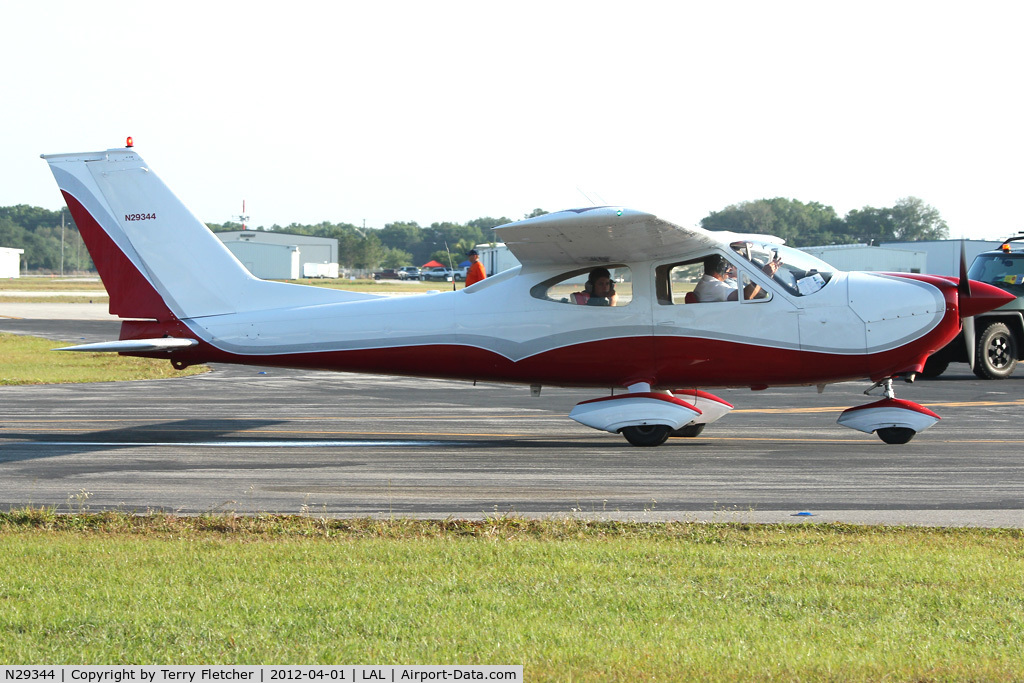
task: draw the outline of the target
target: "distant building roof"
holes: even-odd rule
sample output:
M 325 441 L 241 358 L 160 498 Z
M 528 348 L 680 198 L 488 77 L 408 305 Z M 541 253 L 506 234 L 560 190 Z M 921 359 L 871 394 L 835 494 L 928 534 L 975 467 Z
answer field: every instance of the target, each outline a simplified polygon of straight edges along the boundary
M 245 231 L 227 231 L 215 233 L 223 242 L 230 239 L 243 240 L 252 240 L 277 244 L 337 244 L 338 240 L 333 238 L 320 237 L 282 231 L 243 230 Z

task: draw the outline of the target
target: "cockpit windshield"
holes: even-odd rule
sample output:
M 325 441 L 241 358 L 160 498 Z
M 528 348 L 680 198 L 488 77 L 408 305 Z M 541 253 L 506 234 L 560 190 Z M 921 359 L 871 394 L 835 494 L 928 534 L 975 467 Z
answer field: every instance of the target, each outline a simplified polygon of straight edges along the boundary
M 730 245 L 735 252 L 750 262 L 759 270 L 763 271 L 765 266 L 773 261 L 780 265 L 772 278 L 782 286 L 792 295 L 803 296 L 815 293 L 825 286 L 833 275 L 833 267 L 821 260 L 805 252 L 779 244 L 754 240 L 735 242 Z

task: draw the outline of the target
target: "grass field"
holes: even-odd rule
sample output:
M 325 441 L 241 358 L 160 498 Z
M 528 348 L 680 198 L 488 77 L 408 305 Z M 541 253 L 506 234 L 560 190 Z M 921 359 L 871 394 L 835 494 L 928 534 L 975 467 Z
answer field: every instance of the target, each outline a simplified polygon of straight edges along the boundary
M 314 517 L 143 517 L 115 514 L 56 515 L 52 510 L 19 510 L 0 516 L 0 552 L 6 567 L 0 578 L 0 663 L 220 663 L 523 664 L 527 681 L 821 680 L 826 681 L 1018 681 L 1024 679 L 1024 600 L 1019 589 L 1024 570 L 1024 536 L 1020 531 L 857 528 L 844 526 L 773 526 L 601 523 L 497 518 L 485 521 L 329 520 Z
M 0 292 L 7 291 L 36 291 L 41 292 L 64 291 L 79 291 L 91 293 L 100 293 L 105 295 L 105 289 L 98 276 L 85 276 L 81 277 L 27 277 L 0 279 Z
M 109 297 L 98 277 L 77 277 L 59 278 L 28 277 L 24 278 L 0 279 L 0 303 L 106 303 Z M 11 292 L 25 292 L 25 294 L 8 294 Z
M 28 336 L 0 333 L 0 385 L 14 385 L 120 381 L 144 379 L 157 379 L 192 375 L 208 371 L 206 366 L 193 366 L 180 371 L 174 370 L 168 360 L 130 357 L 109 353 L 56 352 L 51 349 L 73 344 Z
M 84 304 L 94 303 L 107 305 L 109 298 L 106 292 L 91 292 L 80 294 L 48 294 L 44 296 L 32 293 L 24 294 L 0 294 L 0 304 L 9 303 L 61 303 Z

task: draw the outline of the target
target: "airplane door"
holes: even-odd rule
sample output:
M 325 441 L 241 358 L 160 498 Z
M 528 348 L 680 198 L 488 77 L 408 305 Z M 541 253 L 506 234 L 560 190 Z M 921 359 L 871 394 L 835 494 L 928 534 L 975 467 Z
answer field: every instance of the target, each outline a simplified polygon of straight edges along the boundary
M 770 280 L 740 269 L 733 284 L 737 291 L 736 300 L 700 301 L 695 296 L 702 271 L 700 260 L 656 266 L 651 276 L 656 289 L 652 301 L 652 328 L 659 361 L 659 383 L 679 384 L 676 388 L 692 388 L 704 386 L 747 386 L 788 380 L 800 372 L 799 318 L 796 307 L 784 296 L 778 293 Z M 750 283 L 758 285 L 758 298 L 743 300 L 743 294 L 754 290 Z
M 460 294 L 456 328 L 460 344 L 487 349 L 495 363 L 490 369 L 493 375 L 507 368 L 509 379 L 521 381 L 534 378 L 552 384 L 585 385 L 599 383 L 604 386 L 623 387 L 637 381 L 646 381 L 651 374 L 654 356 L 651 335 L 650 286 L 645 277 L 638 282 L 630 269 L 623 265 L 611 265 L 616 300 L 602 305 L 581 301 L 576 294 L 586 291 L 589 269 L 574 268 L 563 272 L 547 270 L 527 271 L 513 277 L 500 276 L 482 282 Z

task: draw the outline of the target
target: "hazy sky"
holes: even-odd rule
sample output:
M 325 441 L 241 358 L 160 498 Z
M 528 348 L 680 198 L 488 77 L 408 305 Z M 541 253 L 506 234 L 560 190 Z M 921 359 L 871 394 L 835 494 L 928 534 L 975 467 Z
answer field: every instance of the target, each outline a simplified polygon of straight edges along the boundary
M 853 208 L 887 206 L 912 195 L 937 208 L 956 237 L 1001 238 L 1024 227 L 1016 209 L 1024 181 L 1024 61 L 1020 43 L 1024 2 L 665 2 L 383 2 L 72 2 L 0 0 L 0 205 L 29 204 L 57 210 L 63 203 L 40 153 L 89 151 L 121 146 L 129 134 L 148 163 L 202 221 L 223 222 L 238 216 L 245 198 L 251 226 L 328 221 L 380 226 L 398 220 L 462 222 L 483 216 L 520 218 L 538 206 L 550 211 L 599 203 L 647 210 L 687 227 L 731 203 L 779 196 L 830 205 L 842 216 Z

